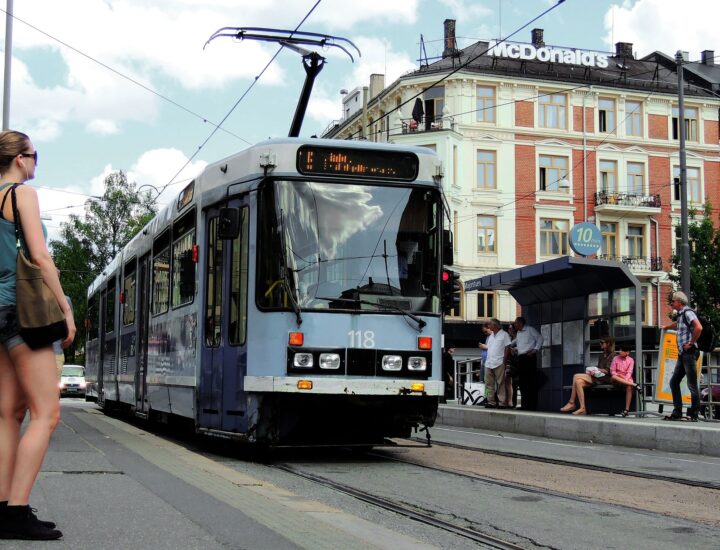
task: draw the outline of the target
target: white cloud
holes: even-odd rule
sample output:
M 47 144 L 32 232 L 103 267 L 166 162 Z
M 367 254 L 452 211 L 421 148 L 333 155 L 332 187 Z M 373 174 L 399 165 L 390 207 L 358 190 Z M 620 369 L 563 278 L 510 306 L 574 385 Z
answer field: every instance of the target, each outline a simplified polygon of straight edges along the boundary
M 440 0 L 440 3 L 448 8 L 453 18 L 465 21 L 476 18 L 486 18 L 494 15 L 495 12 L 491 9 L 475 1 L 461 0 Z
M 188 163 L 188 158 L 182 151 L 172 148 L 150 150 L 142 154 L 128 172 L 128 178 L 136 182 L 138 186 L 149 185 L 163 191 L 158 200 L 158 204 L 165 204 L 174 198 L 177 194 L 187 183 L 198 175 L 206 166 L 207 162 L 200 160 Z
M 699 59 L 701 51 L 708 49 L 720 51 L 720 41 L 718 37 L 716 21 L 720 20 L 720 3 L 715 0 L 685 0 L 681 8 L 675 9 L 664 0 L 638 0 L 634 2 L 625 1 L 622 5 L 614 5 L 605 15 L 604 24 L 606 31 L 605 42 L 614 50 L 614 42 L 633 42 L 633 50 L 641 57 L 658 50 L 673 56 L 678 49 L 690 52 L 690 59 L 694 61 Z
M 93 119 L 88 123 L 86 127 L 89 132 L 94 134 L 103 135 L 110 135 L 117 134 L 119 131 L 118 125 L 114 121 L 107 119 Z

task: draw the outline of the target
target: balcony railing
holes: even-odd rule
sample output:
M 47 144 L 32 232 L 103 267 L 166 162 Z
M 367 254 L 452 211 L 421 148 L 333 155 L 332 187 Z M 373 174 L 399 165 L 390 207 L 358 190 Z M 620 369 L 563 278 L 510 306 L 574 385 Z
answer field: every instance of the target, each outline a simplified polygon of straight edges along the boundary
M 610 205 L 636 207 L 661 208 L 660 194 L 652 195 L 645 195 L 626 193 L 607 192 L 602 191 L 595 193 L 595 206 Z
M 622 262 L 633 270 L 644 271 L 662 271 L 663 267 L 663 261 L 661 257 L 647 257 L 625 256 L 619 256 L 604 254 L 598 254 L 597 257 L 599 259 L 617 261 Z
M 402 119 L 401 124 L 403 134 L 410 133 L 420 132 L 441 130 L 448 126 L 449 129 L 449 123 L 444 124 L 442 116 L 429 117 L 423 115 L 421 121 L 419 122 L 412 118 L 408 119 Z

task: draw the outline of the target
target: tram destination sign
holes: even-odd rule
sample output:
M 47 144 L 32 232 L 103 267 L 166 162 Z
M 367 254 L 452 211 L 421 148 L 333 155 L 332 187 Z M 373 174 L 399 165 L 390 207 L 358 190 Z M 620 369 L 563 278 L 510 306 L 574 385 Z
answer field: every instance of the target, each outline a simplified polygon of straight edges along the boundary
M 589 67 L 608 68 L 608 54 L 590 51 L 548 46 L 535 46 L 531 44 L 507 43 L 501 43 L 491 47 L 488 51 L 488 55 L 498 57 L 503 57 L 511 59 L 530 60 L 546 62 L 579 65 Z
M 412 181 L 416 179 L 419 171 L 419 161 L 417 156 L 411 152 L 396 151 L 303 145 L 298 149 L 297 158 L 297 171 L 304 175 L 341 176 L 352 176 L 401 181 Z

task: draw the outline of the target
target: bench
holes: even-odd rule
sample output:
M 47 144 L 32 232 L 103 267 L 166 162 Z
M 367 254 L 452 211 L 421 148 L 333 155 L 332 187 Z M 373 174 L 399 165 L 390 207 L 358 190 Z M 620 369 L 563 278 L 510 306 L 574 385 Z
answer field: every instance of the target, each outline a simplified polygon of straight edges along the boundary
M 588 414 L 592 415 L 597 414 L 619 415 L 625 409 L 626 387 L 614 384 L 595 384 L 584 389 L 585 401 Z M 635 410 L 636 406 L 636 391 L 634 391 L 631 403 L 630 410 Z M 565 386 L 564 390 L 572 390 L 571 386 Z

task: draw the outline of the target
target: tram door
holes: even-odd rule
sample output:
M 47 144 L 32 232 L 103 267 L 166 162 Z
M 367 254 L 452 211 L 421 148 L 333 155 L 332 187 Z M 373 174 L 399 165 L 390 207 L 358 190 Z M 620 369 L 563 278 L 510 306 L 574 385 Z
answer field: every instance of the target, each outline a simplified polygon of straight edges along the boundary
M 104 396 L 103 392 L 104 386 L 105 359 L 107 355 L 106 327 L 107 303 L 107 288 L 101 292 L 98 306 L 99 310 L 98 314 L 99 322 L 99 334 L 97 382 L 97 398 L 99 403 L 104 402 Z
M 149 309 L 150 282 L 149 278 L 150 268 L 150 254 L 148 253 L 141 258 L 138 265 L 138 301 L 137 306 L 138 310 L 137 321 L 138 344 L 137 355 L 136 386 L 135 390 L 136 400 L 136 412 L 141 413 L 147 413 L 146 382 L 147 364 Z
M 243 207 L 240 200 L 234 199 L 227 204 L 209 210 L 207 216 L 205 282 L 205 301 L 203 341 L 200 382 L 200 424 L 205 427 L 234 432 L 246 431 L 245 403 L 242 385 L 247 363 L 246 346 L 249 244 L 248 239 L 249 216 L 247 207 Z M 234 227 L 235 231 L 230 238 L 227 227 Z

